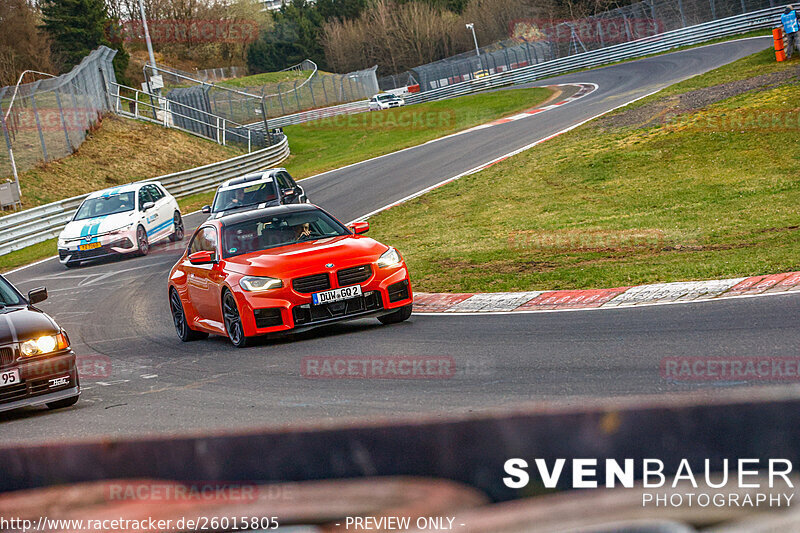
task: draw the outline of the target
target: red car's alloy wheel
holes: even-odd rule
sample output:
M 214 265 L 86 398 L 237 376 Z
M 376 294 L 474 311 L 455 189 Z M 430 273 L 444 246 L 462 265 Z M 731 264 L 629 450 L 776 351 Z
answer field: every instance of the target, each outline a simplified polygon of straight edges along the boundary
M 231 292 L 226 291 L 223 297 L 223 317 L 226 331 L 233 345 L 237 347 L 246 347 L 247 339 L 244 334 L 241 318 L 239 314 L 235 299 Z
M 185 313 L 179 296 L 176 290 L 172 289 L 170 292 L 170 306 L 174 325 L 179 338 L 185 342 L 205 338 L 209 335 L 203 332 L 196 331 L 189 328 Z

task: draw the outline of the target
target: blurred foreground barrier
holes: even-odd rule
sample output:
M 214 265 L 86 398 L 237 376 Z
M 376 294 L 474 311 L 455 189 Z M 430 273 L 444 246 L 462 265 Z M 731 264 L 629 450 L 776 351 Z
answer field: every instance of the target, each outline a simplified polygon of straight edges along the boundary
M 510 458 L 545 459 L 550 466 L 556 458 L 568 459 L 558 483 L 561 489 L 571 486 L 572 475 L 570 463 L 571 458 L 597 458 L 597 479 L 605 479 L 604 459 L 634 459 L 636 479 L 640 479 L 643 458 L 661 459 L 667 472 L 675 472 L 681 460 L 686 459 L 694 472 L 703 472 L 706 458 L 720 466 L 722 458 L 786 459 L 800 465 L 800 395 L 793 388 L 742 388 L 705 393 L 598 400 L 563 406 L 538 404 L 525 409 L 456 416 L 446 419 L 420 416 L 386 421 L 325 424 L 208 435 L 170 436 L 129 439 L 111 439 L 59 444 L 0 447 L 0 490 L 4 491 L 79 482 L 140 477 L 174 480 L 215 480 L 275 482 L 382 476 L 420 476 L 440 478 L 465 483 L 500 501 L 533 494 L 534 483 L 521 490 L 509 489 L 503 482 L 505 461 Z
M 263 149 L 222 161 L 176 173 L 148 179 L 160 181 L 173 196 L 181 197 L 214 189 L 224 180 L 257 170 L 277 165 L 289 156 L 288 139 L 284 135 L 280 142 Z M 78 196 L 0 217 L 0 255 L 16 250 L 56 237 L 71 218 L 87 195 Z

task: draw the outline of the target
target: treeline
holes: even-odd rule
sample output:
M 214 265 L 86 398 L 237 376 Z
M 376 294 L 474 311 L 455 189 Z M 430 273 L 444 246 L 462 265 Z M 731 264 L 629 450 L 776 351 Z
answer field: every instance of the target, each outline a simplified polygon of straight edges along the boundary
M 119 21 L 110 14 L 104 0 L 42 0 L 37 5 L 27 0 L 1 0 L 0 5 L 0 86 L 13 85 L 24 70 L 32 70 L 48 73 L 59 73 L 67 71 L 82 60 L 88 53 L 102 45 L 118 50 L 114 61 L 115 71 L 118 79 L 124 80 L 128 62 L 128 54 L 124 48 L 119 27 Z
M 377 64 L 383 74 L 396 73 L 449 56 L 474 49 L 472 33 L 466 27 L 466 23 L 473 23 L 479 43 L 486 45 L 509 38 L 510 24 L 516 19 L 533 17 L 542 18 L 553 16 L 554 6 L 548 1 L 537 0 L 535 4 L 517 0 L 474 0 L 465 5 L 459 13 L 424 2 L 395 3 L 390 0 L 378 0 L 356 19 L 330 21 L 322 27 L 320 38 L 328 65 L 338 72 L 346 72 Z
M 260 0 L 143 0 L 145 10 L 158 62 L 187 70 L 194 68 L 212 68 L 245 65 L 247 49 L 259 35 L 267 31 L 272 26 L 272 18 Z M 145 43 L 142 36 L 131 32 L 140 20 L 139 0 L 106 0 L 110 12 L 126 23 L 124 28 L 127 32 L 126 46 L 136 58 L 143 58 L 135 62 L 135 71 L 129 73 L 137 79 L 142 76 L 141 71 L 145 57 Z M 208 24 L 218 34 L 216 39 L 198 38 L 181 39 L 175 35 L 182 31 L 186 31 L 192 22 Z M 247 34 L 240 34 L 238 30 L 226 31 L 225 22 L 243 22 L 250 22 Z
M 472 34 L 464 25 L 473 22 L 480 45 L 485 45 L 509 38 L 511 21 L 521 18 L 577 18 L 625 4 L 630 0 L 315 0 L 289 0 L 279 11 L 267 11 L 260 0 L 144 0 L 158 62 L 185 69 L 247 65 L 251 73 L 279 70 L 310 58 L 325 70 L 346 72 L 378 65 L 380 74 L 398 73 L 419 65 L 473 49 Z M 13 84 L 22 70 L 29 69 L 53 73 L 66 72 L 97 46 L 106 45 L 118 51 L 114 64 L 118 80 L 128 84 L 141 81 L 145 45 L 140 36 L 130 34 L 130 26 L 140 20 L 138 0 L 0 0 L 0 85 Z M 175 28 L 202 21 L 213 21 L 221 27 L 228 21 L 248 21 L 251 32 L 246 36 L 192 40 L 176 38 Z M 129 63 L 129 52 L 137 59 Z
M 378 65 L 380 74 L 398 73 L 422 64 L 474 49 L 472 33 L 465 27 L 465 23 L 474 23 L 477 38 L 481 46 L 510 38 L 512 21 L 524 18 L 545 19 L 578 18 L 630 3 L 625 0 L 319 0 L 315 3 L 304 0 L 292 0 L 274 14 L 274 25 L 260 35 L 259 40 L 247 50 L 248 67 L 256 72 L 282 69 L 308 57 L 324 68 L 338 72 L 346 72 Z

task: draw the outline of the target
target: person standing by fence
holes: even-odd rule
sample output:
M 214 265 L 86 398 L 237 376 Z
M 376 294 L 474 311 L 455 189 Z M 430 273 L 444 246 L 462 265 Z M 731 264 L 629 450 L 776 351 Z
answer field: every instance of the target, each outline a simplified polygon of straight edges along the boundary
M 786 52 L 787 59 L 792 57 L 793 50 L 796 48 L 800 53 L 800 42 L 798 42 L 798 32 L 800 29 L 796 12 L 791 5 L 786 7 L 785 12 L 780 16 L 784 31 L 787 37 Z

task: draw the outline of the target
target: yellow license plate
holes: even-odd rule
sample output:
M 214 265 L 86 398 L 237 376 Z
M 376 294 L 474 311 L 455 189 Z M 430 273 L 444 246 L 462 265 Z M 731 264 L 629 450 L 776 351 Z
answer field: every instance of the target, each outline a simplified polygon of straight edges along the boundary
M 98 243 L 95 243 L 80 245 L 79 248 L 80 251 L 84 251 L 99 248 L 101 247 L 101 245 L 98 241 Z

